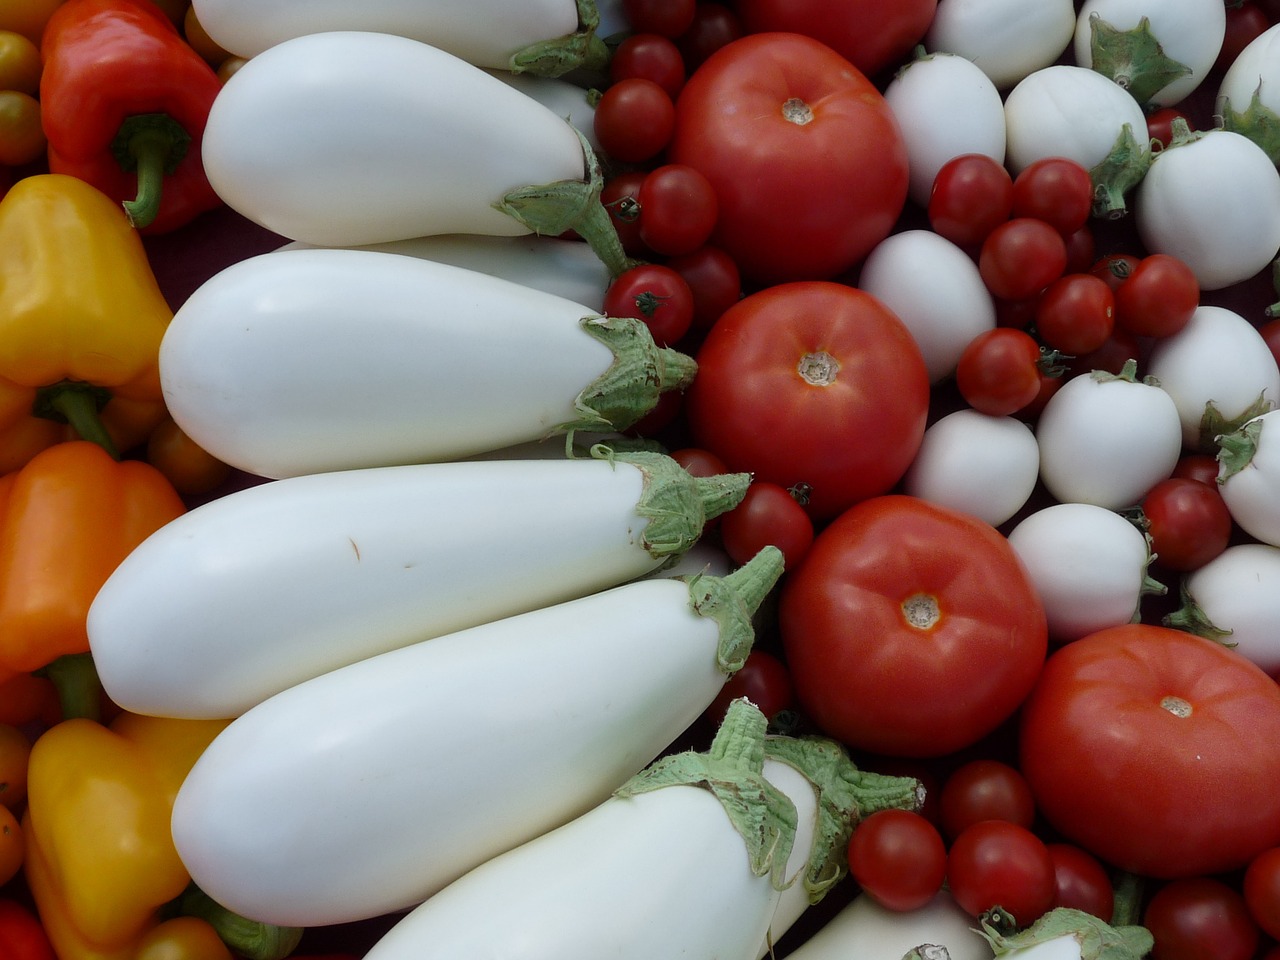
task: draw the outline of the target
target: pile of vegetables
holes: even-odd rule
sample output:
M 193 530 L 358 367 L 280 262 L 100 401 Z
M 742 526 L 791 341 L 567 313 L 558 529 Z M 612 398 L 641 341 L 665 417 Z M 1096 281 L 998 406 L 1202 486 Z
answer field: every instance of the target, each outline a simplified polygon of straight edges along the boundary
M 0 4 L 0 956 L 22 960 L 403 960 L 422 957 L 967 958 L 1280 959 L 1280 204 L 1280 5 L 1269 0 L 723 0 L 369 0 L 15 0 Z

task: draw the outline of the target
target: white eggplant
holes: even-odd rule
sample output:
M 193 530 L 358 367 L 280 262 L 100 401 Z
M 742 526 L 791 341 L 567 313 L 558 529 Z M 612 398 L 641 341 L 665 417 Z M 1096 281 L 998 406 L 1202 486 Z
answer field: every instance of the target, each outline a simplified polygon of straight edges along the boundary
M 1211 71 L 1222 47 L 1226 29 L 1226 12 L 1222 0 L 1086 0 L 1079 9 L 1073 43 L 1075 64 L 1096 70 L 1126 88 L 1134 98 L 1148 110 L 1175 105 L 1194 91 Z
M 602 39 L 594 34 L 600 16 L 592 0 L 434 0 L 428 4 L 410 0 L 267 0 L 196 0 L 193 5 L 201 26 L 216 44 L 231 53 L 248 59 L 281 42 L 298 36 L 335 31 L 373 31 L 403 36 L 436 46 L 478 66 L 528 71 L 555 76 L 577 67 L 598 68 L 607 62 L 608 54 Z
M 787 954 L 795 960 L 902 960 L 913 950 L 928 945 L 945 949 L 948 960 L 990 960 L 993 956 L 992 947 L 975 928 L 975 919 L 959 907 L 949 893 L 943 890 L 924 906 L 912 911 L 893 911 L 879 905 L 865 893 L 860 893 L 807 939 Z M 936 952 L 921 954 L 922 960 L 940 960 L 945 956 Z
M 535 235 L 503 237 L 474 234 L 447 234 L 411 238 L 350 248 L 397 254 L 425 259 L 473 270 L 573 301 L 597 311 L 602 310 L 604 296 L 611 280 L 608 270 L 589 245 L 577 240 Z M 310 249 L 318 246 L 291 240 L 277 250 Z
M 193 767 L 174 801 L 172 824 L 176 848 L 196 884 L 219 903 L 256 920 L 288 926 L 334 924 L 377 916 L 416 905 L 468 870 L 593 808 L 666 749 L 707 708 L 753 645 L 752 616 L 783 570 L 780 551 L 770 546 L 728 577 L 642 580 L 374 656 L 287 689 L 244 713 L 219 734 Z M 334 781 L 360 786 L 346 791 L 327 788 Z
M 643 320 L 601 317 L 587 306 L 464 267 L 372 250 L 318 249 L 277 250 L 231 264 L 201 285 L 178 309 L 160 345 L 159 366 L 164 398 L 173 420 L 201 447 L 235 468 L 272 479 L 333 470 L 450 460 L 575 430 L 624 430 L 653 408 L 663 391 L 688 386 L 697 367 L 690 357 L 656 345 Z
M 1186 449 L 1216 454 L 1218 436 L 1235 430 L 1246 421 L 1274 407 L 1280 398 L 1280 367 L 1255 325 L 1238 313 L 1224 307 L 1203 304 L 1196 309 L 1189 323 L 1175 334 L 1157 339 L 1148 357 L 1147 371 L 1173 398 L 1178 409 Z
M 1191 132 L 1182 121 L 1175 121 L 1175 134 L 1169 146 L 1155 154 L 1149 169 L 1135 192 L 1135 220 L 1139 236 L 1148 252 L 1169 254 L 1183 260 L 1193 271 L 1203 291 L 1219 290 L 1250 279 L 1268 267 L 1280 252 L 1280 173 L 1264 148 L 1245 135 L 1220 128 Z
M 1126 194 L 1143 179 L 1152 162 L 1145 114 L 1139 104 L 1127 91 L 1098 72 L 1071 64 L 1056 64 L 1030 73 L 1006 95 L 1005 105 L 1008 166 L 1015 175 L 1037 160 L 1057 155 L 1077 161 L 1090 171 L 1095 190 L 1093 213 L 1098 216 L 1114 218 L 1127 212 Z
M 1280 163 L 1280 24 L 1274 24 L 1247 44 L 1231 63 L 1221 78 L 1215 102 L 1215 116 L 1220 117 L 1224 129 L 1244 135 L 1260 145 L 1275 163 Z
M 553 77 L 535 75 L 530 73 L 518 73 L 503 69 L 486 69 L 487 73 L 504 82 L 552 110 L 556 115 L 564 118 L 582 134 L 594 151 L 600 151 L 600 144 L 594 130 L 595 104 L 588 89 L 576 83 Z
M 484 863 L 435 894 L 396 923 L 366 954 L 366 960 L 474 960 L 478 957 L 520 957 L 529 960 L 608 956 L 617 960 L 648 960 L 659 941 L 664 955 L 755 960 L 786 880 L 783 868 L 795 843 L 799 805 L 812 805 L 813 786 L 789 780 L 786 786 L 775 785 L 762 772 L 769 749 L 762 715 L 745 700 L 734 701 L 708 753 L 677 753 L 656 762 L 595 808 L 563 826 Z M 822 858 L 839 853 L 839 833 L 822 838 L 831 849 L 813 852 Z
M 987 74 L 998 88 L 1007 90 L 1033 71 L 1052 65 L 1070 45 L 1075 28 L 1075 9 L 1072 0 L 940 0 L 925 39 L 926 49 L 957 54 L 972 61 Z
M 90 647 L 104 686 L 116 703 L 133 712 L 181 717 L 234 717 L 265 698 L 313 676 L 395 648 L 623 583 L 676 560 L 701 534 L 705 520 L 739 503 L 749 479 L 744 473 L 696 479 L 663 454 L 595 452 L 597 457 L 509 461 L 467 461 L 334 472 L 266 482 L 202 504 L 155 532 L 118 566 L 93 600 L 87 620 Z
M 972 257 L 951 241 L 928 229 L 908 229 L 891 234 L 874 247 L 864 262 L 858 278 L 858 287 L 876 298 L 901 318 L 921 351 L 932 384 L 953 374 L 961 354 L 972 339 L 996 326 L 995 303 Z
M 253 222 L 288 239 L 328 246 L 363 245 L 437 234 L 470 233 L 501 236 L 558 235 L 575 228 L 616 274 L 625 262 L 620 242 L 598 197 L 603 177 L 593 152 L 580 132 L 550 109 L 484 70 L 435 47 L 399 35 L 340 30 L 288 39 L 249 60 L 227 80 L 212 105 L 202 140 L 202 156 L 209 181 L 226 204 Z
M 1248 420 L 1237 430 L 1219 437 L 1217 486 L 1233 520 L 1249 537 L 1274 546 L 1280 546 L 1280 410 L 1273 410 Z
M 1003 165 L 1005 153 L 1005 122 L 1001 94 L 992 81 L 973 61 L 957 54 L 936 52 L 918 56 L 899 69 L 884 91 L 885 101 L 897 119 L 908 154 L 909 172 L 909 197 L 919 206 L 926 208 L 936 174 L 945 163 L 959 155 L 979 152 Z

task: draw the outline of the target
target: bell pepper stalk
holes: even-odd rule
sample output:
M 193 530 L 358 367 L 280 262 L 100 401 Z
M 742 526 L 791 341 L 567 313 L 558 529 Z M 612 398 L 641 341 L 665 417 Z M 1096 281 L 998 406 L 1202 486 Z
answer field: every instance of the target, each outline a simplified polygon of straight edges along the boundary
M 188 44 L 172 21 L 153 3 L 142 0 L 67 0 L 51 15 L 40 44 L 43 61 L 40 96 L 50 171 L 78 176 L 121 203 L 138 231 L 164 234 L 222 203 L 204 175 L 199 146 L 208 112 L 222 84 L 214 69 Z
M 243 960 L 282 960 L 286 957 L 291 957 L 299 944 L 304 931 L 302 927 L 276 925 L 247 918 L 221 905 L 193 883 L 178 900 L 177 907 L 180 915 L 197 917 L 209 923 L 235 955 Z
M 112 455 L 141 443 L 166 415 L 158 370 L 159 344 L 174 314 L 156 280 L 141 238 L 118 205 L 91 184 L 67 174 L 31 174 L 15 183 L 0 202 L 0 473 L 17 470 L 40 451 L 70 438 L 92 439 Z
M 59 443 L 39 453 L 20 469 L 0 477 L 0 670 L 10 675 L 44 668 L 65 656 L 89 653 L 86 619 L 93 597 L 114 569 L 144 538 L 185 511 L 185 503 L 161 472 L 141 460 L 116 461 L 97 444 L 82 439 Z M 59 682 L 57 669 L 50 678 Z

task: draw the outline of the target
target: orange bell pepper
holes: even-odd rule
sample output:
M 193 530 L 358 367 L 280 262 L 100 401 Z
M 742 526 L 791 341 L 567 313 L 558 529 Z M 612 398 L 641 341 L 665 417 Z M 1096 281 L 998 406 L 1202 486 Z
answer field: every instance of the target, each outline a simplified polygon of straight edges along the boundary
M 35 671 L 66 655 L 89 652 L 86 622 L 89 606 L 102 584 L 129 552 L 156 529 L 185 512 L 185 503 L 166 478 L 156 468 L 137 460 L 117 461 L 95 443 L 79 440 L 60 443 L 41 452 L 19 470 L 0 477 L 0 679 L 15 674 Z

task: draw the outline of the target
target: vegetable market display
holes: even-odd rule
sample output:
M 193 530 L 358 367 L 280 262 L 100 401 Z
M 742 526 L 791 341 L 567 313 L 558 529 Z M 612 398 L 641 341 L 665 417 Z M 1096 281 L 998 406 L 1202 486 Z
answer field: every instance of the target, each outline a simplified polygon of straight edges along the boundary
M 0 957 L 35 960 L 385 960 L 415 957 L 973 958 L 1280 959 L 1280 289 L 1280 5 L 1272 0 L 535 0 L 370 0 L 0 0 Z

